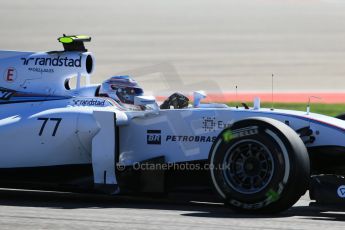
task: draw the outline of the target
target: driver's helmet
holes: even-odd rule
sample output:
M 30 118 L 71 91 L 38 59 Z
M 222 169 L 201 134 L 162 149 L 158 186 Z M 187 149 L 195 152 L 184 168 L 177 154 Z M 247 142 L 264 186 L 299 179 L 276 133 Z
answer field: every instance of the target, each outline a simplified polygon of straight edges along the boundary
M 102 83 L 99 93 L 101 95 L 109 96 L 110 97 L 116 101 L 125 104 L 134 104 L 134 97 L 143 95 L 143 89 L 138 85 L 136 81 L 130 78 L 130 77 L 126 75 L 124 76 L 114 76 L 107 80 Z

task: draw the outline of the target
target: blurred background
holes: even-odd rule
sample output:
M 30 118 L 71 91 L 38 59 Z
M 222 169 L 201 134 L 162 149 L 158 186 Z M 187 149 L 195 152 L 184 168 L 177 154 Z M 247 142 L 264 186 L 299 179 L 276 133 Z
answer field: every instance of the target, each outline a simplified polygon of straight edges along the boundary
M 204 89 L 210 91 L 234 92 L 236 84 L 241 91 L 271 92 L 271 74 L 275 75 L 275 90 L 282 92 L 316 91 L 321 92 L 345 92 L 345 1 L 339 0 L 217 0 L 128 0 L 124 1 L 64 0 L 55 1 L 33 0 L 0 0 L 0 50 L 23 50 L 38 51 L 63 49 L 56 39 L 63 34 L 86 34 L 92 36 L 92 42 L 86 46 L 96 56 L 96 71 L 91 79 L 93 83 L 100 82 L 115 74 L 132 74 L 146 90 L 156 93 L 179 90 L 185 91 Z

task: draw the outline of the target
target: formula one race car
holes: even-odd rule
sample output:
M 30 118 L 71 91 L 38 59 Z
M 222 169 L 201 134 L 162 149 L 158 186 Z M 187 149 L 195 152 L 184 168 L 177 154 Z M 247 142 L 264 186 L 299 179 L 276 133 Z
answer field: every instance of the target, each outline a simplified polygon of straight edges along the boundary
M 336 118 L 305 112 L 260 108 L 259 99 L 254 103 L 254 107 L 233 108 L 223 104 L 204 104 L 200 102 L 206 95 L 200 91 L 194 93 L 193 105 L 189 104 L 187 97 L 178 93 L 172 95 L 159 107 L 154 97 L 144 96 L 139 84 L 128 76 L 114 76 L 100 84 L 81 87 L 81 77 L 89 78 L 94 69 L 94 56 L 85 49 L 84 43 L 92 39 L 87 36 L 63 36 L 58 39 L 64 46 L 64 51 L 34 52 L 0 51 L 0 72 L 4 75 L 0 79 L 0 186 L 12 188 L 48 189 L 67 191 L 105 192 L 114 195 L 129 194 L 168 194 L 175 191 L 190 193 L 196 197 L 205 193 L 210 189 L 226 204 L 235 210 L 256 213 L 272 213 L 282 211 L 292 206 L 306 191 L 313 175 L 345 173 L 345 121 Z M 76 87 L 72 88 L 70 82 L 76 76 Z

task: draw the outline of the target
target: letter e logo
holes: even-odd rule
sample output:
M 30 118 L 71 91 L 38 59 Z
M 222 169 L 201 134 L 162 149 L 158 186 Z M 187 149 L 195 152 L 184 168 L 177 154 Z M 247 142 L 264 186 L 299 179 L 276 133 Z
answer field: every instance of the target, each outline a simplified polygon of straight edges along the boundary
M 4 77 L 5 81 L 10 82 L 14 82 L 16 79 L 16 72 L 15 68 L 11 67 L 9 68 L 7 68 L 5 72 Z

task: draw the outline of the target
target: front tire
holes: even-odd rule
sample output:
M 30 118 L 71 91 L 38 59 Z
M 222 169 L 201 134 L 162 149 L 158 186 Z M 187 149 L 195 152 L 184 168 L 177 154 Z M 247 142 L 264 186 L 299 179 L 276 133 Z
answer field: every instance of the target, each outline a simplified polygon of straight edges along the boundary
M 268 118 L 252 118 L 239 121 L 235 123 L 229 128 L 223 130 L 214 143 L 209 156 L 210 172 L 212 181 L 217 194 L 224 200 L 225 204 L 238 211 L 254 213 L 274 213 L 282 211 L 292 206 L 306 191 L 308 186 L 310 175 L 310 169 L 308 153 L 304 144 L 296 132 L 282 122 Z

